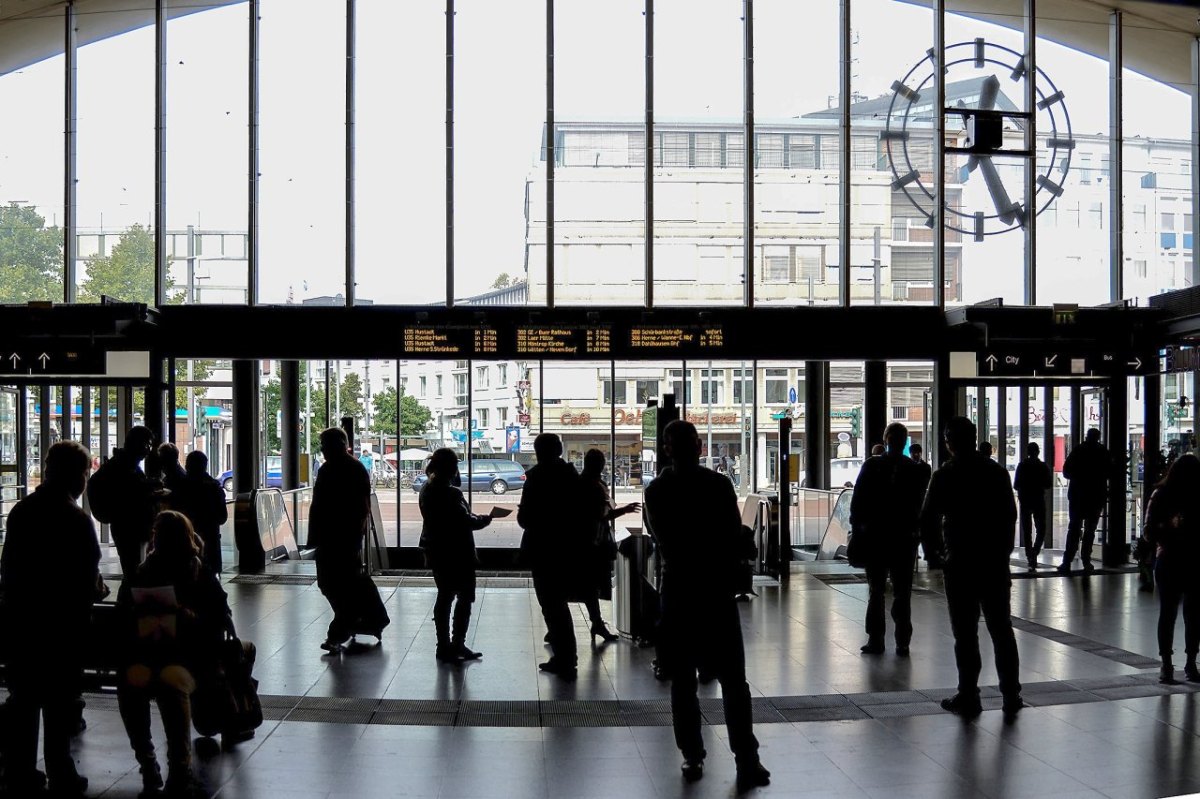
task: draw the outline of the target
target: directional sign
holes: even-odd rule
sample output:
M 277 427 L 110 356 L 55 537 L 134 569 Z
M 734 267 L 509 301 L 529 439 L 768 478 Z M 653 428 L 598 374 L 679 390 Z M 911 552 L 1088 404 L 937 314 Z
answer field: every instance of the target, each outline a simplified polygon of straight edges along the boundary
M 1169 373 L 1178 372 L 1194 371 L 1200 369 L 1200 349 L 1189 347 L 1182 347 L 1170 346 L 1165 349 L 1165 372 Z
M 794 404 L 797 402 L 797 391 L 794 386 L 789 388 L 789 393 L 788 395 L 789 399 L 789 403 Z
M 59 349 L 49 347 L 45 348 L 0 349 L 0 379 L 6 379 L 16 382 L 33 380 L 37 381 L 61 378 L 100 377 L 118 379 L 148 379 L 150 374 L 149 353 L 142 351 L 116 351 L 106 352 L 89 349 Z
M 1087 378 L 1145 374 L 1157 370 L 1157 357 L 1150 352 L 1085 352 L 1055 349 L 1049 346 L 1035 349 L 1013 348 L 1002 348 L 974 352 L 975 374 L 963 374 L 964 369 L 969 372 L 969 361 L 959 357 L 952 358 L 952 378 L 1068 378 L 1083 379 Z

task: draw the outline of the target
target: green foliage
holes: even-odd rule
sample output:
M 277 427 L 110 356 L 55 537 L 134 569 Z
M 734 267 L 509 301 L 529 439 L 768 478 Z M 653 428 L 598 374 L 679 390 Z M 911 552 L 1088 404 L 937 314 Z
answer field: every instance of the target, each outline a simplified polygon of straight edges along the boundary
M 23 207 L 14 203 L 0 207 L 0 303 L 23 303 L 31 301 L 44 301 L 61 302 L 63 298 L 63 231 L 57 227 L 46 227 L 44 218 L 32 207 Z
M 116 245 L 111 248 L 108 255 L 91 261 L 79 290 L 79 301 L 84 302 L 98 302 L 102 295 L 126 302 L 137 302 L 154 305 L 155 253 L 153 231 L 141 225 L 133 225 L 120 238 Z M 176 304 L 182 301 L 182 293 L 173 291 L 175 283 L 169 278 L 169 271 L 165 279 L 164 290 L 169 304 Z
M 394 386 L 387 386 L 384 390 L 373 397 L 372 402 L 374 414 L 373 423 L 376 432 L 380 432 L 390 436 L 396 435 L 397 429 L 396 421 L 398 400 L 400 415 L 400 437 L 417 437 L 423 435 L 432 417 L 432 412 L 424 406 L 414 397 L 405 393 L 399 394 Z
M 505 288 L 511 285 L 516 281 L 506 272 L 501 272 L 490 287 L 493 289 Z

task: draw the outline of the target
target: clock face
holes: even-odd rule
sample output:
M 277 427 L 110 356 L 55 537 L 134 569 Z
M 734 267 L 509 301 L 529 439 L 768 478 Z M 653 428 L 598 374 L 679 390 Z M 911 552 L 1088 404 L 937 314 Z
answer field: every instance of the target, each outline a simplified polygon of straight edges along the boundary
M 987 139 L 989 121 L 998 147 L 984 154 L 947 153 L 947 170 L 954 168 L 957 182 L 948 175 L 947 184 L 961 183 L 961 198 L 945 207 L 945 226 L 981 241 L 984 237 L 1024 228 L 1032 216 L 1042 212 L 1062 194 L 1075 145 L 1063 94 L 1040 68 L 1030 77 L 1021 53 L 977 38 L 945 47 L 946 121 L 947 147 L 961 146 L 970 131 L 979 142 Z M 933 138 L 935 130 L 934 54 L 932 50 L 900 80 L 894 83 L 882 140 L 893 176 L 892 188 L 901 191 L 933 227 L 935 174 Z M 1035 197 L 1025 198 L 1024 169 L 1029 162 L 1037 169 Z M 1025 149 L 1024 128 L 1030 116 L 1036 119 L 1036 146 L 1032 154 Z M 1035 80 L 1036 109 L 1020 109 L 1014 102 L 1024 102 L 1026 80 Z M 972 117 L 974 130 L 968 131 L 967 124 Z

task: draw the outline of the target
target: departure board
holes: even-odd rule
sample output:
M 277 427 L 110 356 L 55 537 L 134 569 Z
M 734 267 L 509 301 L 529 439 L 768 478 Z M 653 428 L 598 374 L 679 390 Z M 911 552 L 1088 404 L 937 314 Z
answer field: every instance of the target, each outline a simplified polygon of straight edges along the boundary
M 494 355 L 498 353 L 498 335 L 495 329 L 487 327 L 459 326 L 412 326 L 402 328 L 402 342 L 403 350 L 406 355 L 450 357 L 465 357 Z
M 606 327 L 534 326 L 524 326 L 516 328 L 516 354 L 541 357 L 592 355 L 601 355 L 606 356 L 611 354 L 611 330 Z
M 656 351 L 678 353 L 699 353 L 722 350 L 725 345 L 724 332 L 721 326 L 636 326 L 631 328 L 629 342 L 632 352 L 647 352 Z

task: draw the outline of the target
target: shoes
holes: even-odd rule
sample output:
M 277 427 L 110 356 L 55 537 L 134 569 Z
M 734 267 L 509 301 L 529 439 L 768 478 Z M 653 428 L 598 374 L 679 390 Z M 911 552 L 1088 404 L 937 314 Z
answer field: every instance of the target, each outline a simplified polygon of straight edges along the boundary
M 1086 574 L 1091 574 L 1095 572 L 1095 567 L 1091 561 L 1085 561 L 1083 564 L 1083 569 Z
M 1070 574 L 1071 570 L 1071 567 L 1069 563 L 1061 563 L 1055 570 L 1060 574 Z
M 860 647 L 860 652 L 864 654 L 875 655 L 884 653 L 885 649 L 885 645 L 880 641 L 876 641 L 872 640 Z
M 1030 561 L 1027 566 L 1027 571 L 1032 574 L 1037 572 L 1037 566 L 1034 561 Z
M 590 630 L 593 644 L 598 636 L 604 643 L 610 643 L 619 640 L 619 635 L 612 633 L 607 627 L 605 622 L 603 620 L 592 623 Z
M 188 769 L 176 772 L 169 771 L 168 777 L 162 794 L 170 799 L 207 799 L 209 793 L 194 781 L 192 772 Z
M 59 797 L 79 797 L 86 794 L 88 787 L 88 778 L 75 773 L 60 777 L 51 776 L 48 781 L 47 790 L 50 796 Z
M 738 790 L 745 790 L 750 788 L 770 785 L 770 772 L 759 762 L 744 766 L 738 766 L 736 780 Z
M 1200 682 L 1200 669 L 1197 668 L 1196 660 L 1190 660 L 1185 663 L 1184 672 L 1186 680 L 1190 682 Z
M 979 716 L 982 712 L 982 706 L 978 698 L 967 698 L 960 694 L 957 694 L 952 697 L 941 700 L 940 704 L 943 709 L 960 716 L 964 718 L 974 718 Z
M 1164 663 L 1160 668 L 1159 684 L 1178 684 L 1174 677 L 1172 664 Z
M 143 790 L 139 795 L 139 799 L 147 799 L 158 796 L 162 789 L 164 784 L 160 768 L 156 760 L 151 759 L 142 763 L 139 770 L 142 777 Z
M 697 781 L 703 777 L 703 771 L 704 757 L 693 758 L 689 757 L 684 759 L 681 768 L 683 778 L 688 782 L 693 782 Z
M 459 658 L 464 661 L 478 660 L 483 656 L 481 652 L 474 651 L 465 646 L 462 642 L 451 646 Z
M 1005 697 L 1002 706 L 1002 711 L 1005 717 L 1011 718 L 1016 716 L 1018 712 L 1026 706 L 1021 696 L 1018 695 L 1010 697 Z
M 910 653 L 910 646 L 907 644 L 897 644 L 896 648 L 895 653 L 898 657 L 908 657 Z
M 331 639 L 327 639 L 320 644 L 320 648 L 330 654 L 336 654 L 345 650 L 345 642 L 337 641 Z
M 444 644 L 439 644 L 435 650 L 435 658 L 438 662 L 445 663 L 452 663 L 456 664 L 461 662 L 463 658 L 461 653 L 454 645 Z
M 567 666 L 553 659 L 538 665 L 539 670 L 545 673 L 553 674 L 565 680 L 573 680 L 577 678 L 577 668 L 574 666 Z

